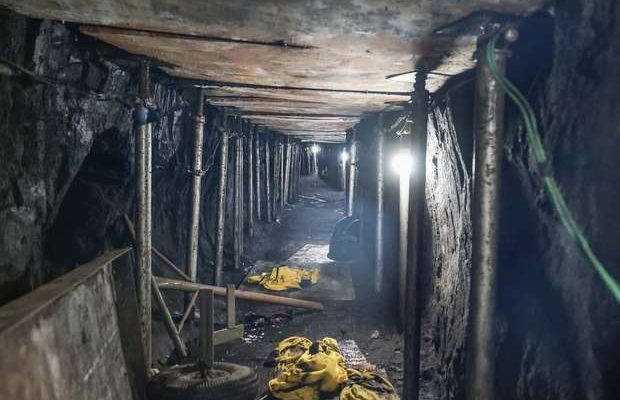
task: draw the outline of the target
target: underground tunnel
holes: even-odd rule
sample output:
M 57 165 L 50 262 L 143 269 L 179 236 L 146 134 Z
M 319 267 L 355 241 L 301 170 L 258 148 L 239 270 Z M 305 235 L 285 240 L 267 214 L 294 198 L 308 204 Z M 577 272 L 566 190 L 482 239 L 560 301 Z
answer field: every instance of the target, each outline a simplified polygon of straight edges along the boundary
M 185 400 L 434 400 L 613 400 L 620 394 L 620 259 L 616 193 L 620 195 L 620 6 L 616 0 L 457 0 L 229 1 L 0 0 L 0 400 Z

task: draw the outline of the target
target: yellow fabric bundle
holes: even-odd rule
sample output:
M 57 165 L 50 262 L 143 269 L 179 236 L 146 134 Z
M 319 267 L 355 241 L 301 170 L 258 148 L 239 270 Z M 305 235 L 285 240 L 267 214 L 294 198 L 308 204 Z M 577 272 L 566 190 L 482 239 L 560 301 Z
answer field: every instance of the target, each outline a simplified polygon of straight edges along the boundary
M 293 289 L 301 289 L 303 281 L 308 282 L 310 284 L 316 284 L 319 279 L 319 273 L 317 268 L 308 269 L 302 268 L 296 268 L 285 266 L 280 266 L 272 268 L 271 272 L 251 276 L 247 278 L 248 283 L 260 285 L 269 290 L 278 291 Z
M 278 354 L 277 358 L 276 377 L 269 382 L 269 390 L 275 398 L 283 400 L 319 400 L 320 393 L 336 393 L 340 391 L 340 400 L 373 400 L 398 399 L 391 384 L 384 378 L 372 372 L 358 370 L 346 367 L 343 357 L 339 350 L 336 340 L 328 337 L 315 343 L 304 337 L 289 337 L 278 344 L 276 348 Z

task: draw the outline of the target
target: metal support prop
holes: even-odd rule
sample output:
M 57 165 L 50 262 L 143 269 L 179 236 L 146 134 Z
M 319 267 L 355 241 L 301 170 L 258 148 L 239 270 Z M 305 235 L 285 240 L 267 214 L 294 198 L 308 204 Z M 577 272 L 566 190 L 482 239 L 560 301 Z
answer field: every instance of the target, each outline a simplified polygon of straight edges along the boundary
M 278 144 L 279 157 L 280 163 L 279 167 L 280 171 L 279 175 L 280 203 L 280 208 L 284 207 L 285 203 L 285 191 L 284 193 L 285 186 L 284 182 L 285 178 L 285 160 L 284 156 L 285 156 L 284 144 L 281 139 Z
M 284 183 L 283 192 L 283 198 L 284 204 L 288 204 L 288 195 L 289 175 L 289 171 L 290 149 L 290 145 L 287 137 L 284 146 L 284 174 L 283 185 Z
M 272 211 L 271 188 L 271 164 L 270 149 L 271 145 L 270 142 L 270 138 L 265 140 L 265 175 L 266 197 L 266 217 L 268 223 L 272 222 Z
M 136 243 L 137 261 L 139 272 L 139 296 L 142 340 L 146 359 L 147 372 L 150 373 L 151 357 L 151 279 L 152 275 L 151 262 L 151 175 L 152 127 L 148 120 L 148 112 L 150 73 L 148 64 L 142 63 L 139 84 L 139 94 L 141 103 L 135 111 L 136 141 L 136 218 L 137 234 Z
M 347 189 L 347 161 L 349 161 L 344 159 L 340 156 L 343 154 L 347 154 L 347 149 L 346 145 L 342 145 L 342 152 L 338 156 L 340 159 L 341 167 L 340 171 L 342 180 L 341 178 L 342 190 L 344 191 L 345 201 L 345 211 L 348 206 L 347 195 L 348 194 Z
M 198 89 L 195 122 L 195 130 L 194 153 L 192 176 L 191 209 L 187 262 L 188 274 L 194 282 L 197 278 L 198 241 L 199 237 L 200 209 L 202 173 L 202 161 L 204 128 L 205 121 L 204 110 L 204 94 L 203 89 Z
M 494 393 L 495 346 L 494 339 L 497 272 L 497 253 L 499 226 L 499 205 L 503 143 L 504 94 L 496 81 L 492 76 L 484 54 L 483 46 L 478 49 L 479 56 L 476 76 L 474 129 L 475 139 L 472 228 L 473 232 L 471 286 L 466 363 L 466 400 L 490 400 L 495 398 Z M 505 69 L 506 53 L 499 50 L 495 55 L 500 72 Z
M 348 187 L 347 208 L 347 216 L 353 216 L 354 212 L 354 205 L 356 186 L 357 153 L 357 134 L 355 130 L 352 130 L 351 135 L 350 157 L 349 170 L 349 183 Z
M 234 176 L 235 180 L 234 215 L 233 235 L 234 235 L 233 249 L 234 269 L 240 269 L 240 262 L 243 230 L 242 226 L 243 212 L 243 196 L 242 192 L 243 180 L 242 172 L 243 154 L 243 139 L 240 135 L 240 131 L 237 131 L 235 150 L 235 172 Z
M 271 192 L 272 196 L 270 206 L 272 210 L 273 219 L 276 220 L 279 213 L 278 202 L 278 194 L 281 193 L 280 185 L 281 181 L 279 176 L 280 172 L 280 165 L 282 161 L 279 156 L 277 149 L 277 141 L 274 140 L 273 145 L 273 151 L 272 155 L 273 163 L 273 177 L 272 181 L 273 185 L 273 188 Z
M 291 169 L 290 192 L 290 198 L 292 202 L 295 200 L 296 196 L 297 172 L 297 162 L 298 158 L 297 145 L 294 141 L 291 144 Z
M 313 164 L 313 173 L 314 175 L 318 175 L 318 156 L 317 152 L 313 152 L 313 158 L 312 156 Z
M 375 240 L 375 292 L 380 293 L 383 289 L 383 277 L 384 273 L 383 254 L 383 228 L 384 206 L 384 127 L 383 114 L 379 113 L 376 153 L 376 209 L 377 215 L 376 219 Z M 316 153 L 315 158 L 316 161 Z
M 199 332 L 199 364 L 201 367 L 203 374 L 212 368 L 214 363 L 214 294 L 212 290 L 203 290 L 200 294 L 200 309 Z
M 399 176 L 399 249 L 398 253 L 399 259 L 398 267 L 399 275 L 398 281 L 399 317 L 399 328 L 404 330 L 405 322 L 407 316 L 406 311 L 407 272 L 407 261 L 409 237 L 409 210 L 410 188 L 410 175 L 402 172 Z M 410 149 L 410 140 L 409 135 L 400 135 L 401 149 Z
M 259 132 L 255 129 L 255 145 L 254 149 L 255 153 L 255 184 L 256 206 L 256 213 L 258 221 L 262 220 L 262 204 L 261 181 L 261 173 L 260 150 L 260 137 Z
M 426 206 L 425 186 L 426 181 L 427 128 L 429 108 L 429 93 L 426 89 L 426 80 L 427 76 L 425 72 L 417 72 L 412 99 L 413 123 L 411 135 L 411 146 L 413 162 L 413 171 L 410 175 L 412 189 L 410 195 L 409 243 L 411 244 L 407 257 L 406 288 L 404 331 L 404 346 L 405 350 L 404 367 L 404 377 L 403 394 L 406 399 L 417 400 L 419 395 L 420 344 L 421 329 L 420 288 L 420 275 L 424 268 L 424 235 L 424 217 Z
M 221 285 L 223 280 L 224 248 L 224 235 L 225 223 L 226 201 L 226 196 L 228 161 L 228 146 L 229 142 L 228 119 L 224 114 L 224 126 L 221 132 L 220 156 L 219 173 L 218 198 L 217 218 L 216 239 L 215 276 L 214 281 L 217 286 Z
M 254 187 L 254 162 L 253 160 L 254 152 L 253 148 L 254 144 L 254 139 L 251 127 L 248 131 L 248 153 L 247 151 L 248 163 L 247 162 L 248 169 L 247 176 L 248 180 L 247 184 L 248 192 L 247 198 L 248 202 L 247 221 L 247 229 L 249 237 L 254 237 L 254 206 L 255 202 Z

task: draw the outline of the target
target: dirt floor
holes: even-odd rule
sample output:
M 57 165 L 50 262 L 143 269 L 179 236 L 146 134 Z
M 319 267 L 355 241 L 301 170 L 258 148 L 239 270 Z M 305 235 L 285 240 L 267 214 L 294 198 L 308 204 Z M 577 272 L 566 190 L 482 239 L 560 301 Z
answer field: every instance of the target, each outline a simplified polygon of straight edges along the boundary
M 320 313 L 303 313 L 281 307 L 252 303 L 240 303 L 237 311 L 246 316 L 246 332 L 244 340 L 225 344 L 216 349 L 216 359 L 247 365 L 254 367 L 260 378 L 261 390 L 266 390 L 268 381 L 272 374 L 272 368 L 263 366 L 278 341 L 290 336 L 305 336 L 313 340 L 329 336 L 341 341 L 354 340 L 369 363 L 385 371 L 400 394 L 402 382 L 402 337 L 397 333 L 393 322 L 386 311 L 383 301 L 377 299 L 369 288 L 368 275 L 353 263 L 334 263 L 324 259 L 324 255 L 311 251 L 299 252 L 303 247 L 315 249 L 320 253 L 327 248 L 334 226 L 344 215 L 344 193 L 330 188 L 322 181 L 314 177 L 307 177 L 302 179 L 300 200 L 282 210 L 277 221 L 265 227 L 246 247 L 246 256 L 258 265 L 279 265 L 294 255 L 292 264 L 303 265 L 310 267 L 320 265 L 321 270 L 339 270 L 341 274 L 320 273 L 325 277 L 322 287 L 283 294 L 306 299 L 319 300 L 325 305 L 325 311 Z M 344 286 L 354 286 L 347 291 Z M 282 313 L 292 314 L 292 319 Z

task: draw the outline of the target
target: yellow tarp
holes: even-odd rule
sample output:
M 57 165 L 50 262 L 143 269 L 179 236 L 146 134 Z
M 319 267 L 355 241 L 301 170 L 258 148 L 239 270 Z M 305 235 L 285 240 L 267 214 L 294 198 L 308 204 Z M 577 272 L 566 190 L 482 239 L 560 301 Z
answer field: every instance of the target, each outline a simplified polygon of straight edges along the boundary
M 319 400 L 320 393 L 330 393 L 337 395 L 340 391 L 340 400 L 371 400 L 398 399 L 393 387 L 386 379 L 372 372 L 353 369 L 346 366 L 335 339 L 327 338 L 315 343 L 304 337 L 289 337 L 278 344 L 276 348 L 277 354 L 276 377 L 270 381 L 268 385 L 271 393 L 275 398 L 283 400 Z
M 304 268 L 296 268 L 285 266 L 273 267 L 271 272 L 248 277 L 247 282 L 251 284 L 255 284 L 263 286 L 266 289 L 276 291 L 280 291 L 292 289 L 301 289 L 303 283 L 316 284 L 319 279 L 319 273 L 317 268 L 308 269 Z

